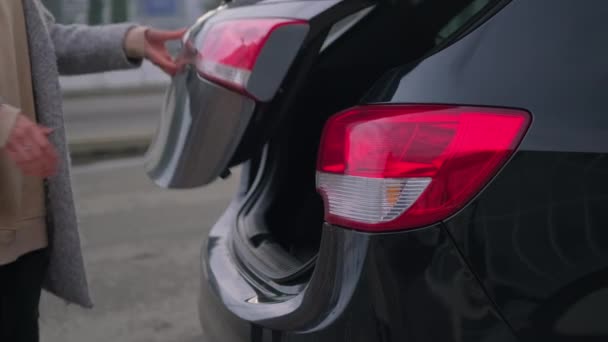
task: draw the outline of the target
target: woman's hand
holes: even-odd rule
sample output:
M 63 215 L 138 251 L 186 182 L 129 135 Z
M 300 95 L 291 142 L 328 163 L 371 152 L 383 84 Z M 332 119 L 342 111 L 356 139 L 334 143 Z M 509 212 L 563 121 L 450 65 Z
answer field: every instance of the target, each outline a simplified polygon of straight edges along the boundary
M 178 68 L 177 64 L 171 56 L 166 46 L 167 42 L 181 39 L 187 30 L 183 29 L 174 31 L 168 31 L 139 26 L 131 29 L 127 34 L 125 41 L 125 50 L 129 58 L 146 58 L 165 72 L 171 76 L 175 75 Z
M 152 29 L 147 29 L 145 33 L 145 38 L 146 42 L 145 47 L 145 57 L 168 74 L 174 76 L 177 71 L 178 67 L 176 63 L 169 53 L 166 47 L 167 42 L 181 39 L 187 30 L 185 29 L 174 31 L 167 31 Z
M 55 174 L 57 170 L 58 160 L 58 155 L 55 149 L 50 142 L 47 137 L 52 131 L 51 129 L 38 125 L 24 115 L 19 114 L 11 131 L 5 147 L 5 149 L 8 155 L 25 175 L 44 178 L 49 177 Z

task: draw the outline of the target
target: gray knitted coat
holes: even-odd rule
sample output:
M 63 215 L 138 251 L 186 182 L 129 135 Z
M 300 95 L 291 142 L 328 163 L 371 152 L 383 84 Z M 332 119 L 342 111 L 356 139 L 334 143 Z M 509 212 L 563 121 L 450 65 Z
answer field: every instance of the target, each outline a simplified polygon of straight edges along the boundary
M 92 303 L 89 293 L 81 248 L 70 177 L 69 158 L 66 142 L 62 108 L 62 95 L 58 80 L 59 74 L 81 74 L 137 67 L 141 61 L 134 61 L 127 58 L 123 49 L 123 42 L 126 33 L 132 25 L 126 24 L 91 27 L 76 25 L 64 25 L 56 24 L 53 18 L 38 0 L 23 0 L 29 44 L 36 111 L 40 122 L 44 125 L 55 129 L 50 139 L 61 155 L 61 164 L 57 175 L 49 179 L 47 209 L 49 216 L 49 233 L 50 263 L 44 286 L 50 292 L 70 302 L 91 308 Z

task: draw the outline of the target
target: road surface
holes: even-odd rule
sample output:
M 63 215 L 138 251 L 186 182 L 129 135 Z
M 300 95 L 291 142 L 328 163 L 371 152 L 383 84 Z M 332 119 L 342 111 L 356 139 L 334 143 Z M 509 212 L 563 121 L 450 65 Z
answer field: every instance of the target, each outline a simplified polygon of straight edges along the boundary
M 104 342 L 108 341 L 131 342 L 186 342 L 205 341 L 198 322 L 197 310 L 200 246 L 209 229 L 226 206 L 235 190 L 238 174 L 226 181 L 219 181 L 203 190 L 173 191 L 161 190 L 149 182 L 143 173 L 141 159 L 129 159 L 76 167 L 74 171 L 74 181 L 86 257 L 88 265 L 90 281 L 96 307 L 89 311 L 65 304 L 48 295 L 43 296 L 41 314 L 42 342 Z

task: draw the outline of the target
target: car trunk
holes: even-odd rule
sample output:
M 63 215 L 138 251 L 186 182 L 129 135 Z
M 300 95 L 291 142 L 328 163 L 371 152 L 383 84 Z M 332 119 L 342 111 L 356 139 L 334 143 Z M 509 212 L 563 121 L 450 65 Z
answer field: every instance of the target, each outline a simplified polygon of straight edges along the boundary
M 482 15 L 489 1 L 459 1 L 448 4 L 441 2 L 442 14 L 436 12 L 437 1 L 428 1 L 415 5 L 407 3 L 377 3 L 373 9 L 369 8 L 358 11 L 366 15 L 359 19 L 356 13 L 336 26 L 349 26 L 347 21 L 356 19 L 361 21 L 319 54 L 296 100 L 290 105 L 288 117 L 250 164 L 251 172 L 256 177 L 247 190 L 247 199 L 240 214 L 234 246 L 235 254 L 243 261 L 245 270 L 253 272 L 267 283 L 272 284 L 283 291 L 298 291 L 298 285 L 305 283 L 312 271 L 322 235 L 324 205 L 315 188 L 315 175 L 318 144 L 324 124 L 333 113 L 359 103 L 369 89 L 390 69 L 404 64 L 415 63 L 423 57 L 439 49 L 462 30 L 472 17 Z
M 239 194 L 236 224 L 233 230 L 231 249 L 243 272 L 269 290 L 288 295 L 297 293 L 302 289 L 313 269 L 322 234 L 323 216 L 323 203 L 316 191 L 315 181 L 317 150 L 324 124 L 332 114 L 362 102 L 367 92 L 375 86 L 386 84 L 381 80 L 386 72 L 399 66 L 414 64 L 452 42 L 494 7 L 498 0 L 460 0 L 447 2 L 442 0 L 404 1 L 304 1 L 292 2 L 262 1 L 255 5 L 246 5 L 256 1 L 234 1 L 222 16 L 240 18 L 250 16 L 305 16 L 309 13 L 310 30 L 280 83 L 275 94 L 264 101 L 254 100 L 205 81 L 206 91 L 191 92 L 189 102 L 180 104 L 180 98 L 169 96 L 167 104 L 173 116 L 183 117 L 182 112 L 187 112 L 186 119 L 165 118 L 165 126 L 176 126 L 170 129 L 160 126 L 159 137 L 150 152 L 148 174 L 161 185 L 172 187 L 191 187 L 205 184 L 217 177 L 227 168 L 244 162 L 244 176 Z M 182 123 L 200 122 L 199 133 Z M 222 113 L 218 108 L 229 108 L 230 113 Z M 226 125 L 226 117 L 236 121 Z M 221 132 L 215 140 L 208 137 Z M 214 159 L 210 166 L 204 163 Z M 223 100 L 232 104 L 226 107 Z M 203 138 L 200 132 L 207 132 Z

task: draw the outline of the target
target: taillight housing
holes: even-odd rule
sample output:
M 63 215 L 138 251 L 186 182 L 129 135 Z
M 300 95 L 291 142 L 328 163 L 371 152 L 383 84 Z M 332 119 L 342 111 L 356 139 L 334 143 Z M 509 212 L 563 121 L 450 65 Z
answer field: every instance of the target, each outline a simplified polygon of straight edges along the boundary
M 255 85 L 251 85 L 252 75 L 265 49 L 267 57 L 265 69 L 257 73 L 262 77 L 266 77 L 266 81 L 272 83 L 274 74 L 279 74 L 286 68 L 285 63 L 290 64 L 296 53 L 308 30 L 308 24 L 304 21 L 297 19 L 275 18 L 247 18 L 245 19 L 232 19 L 214 22 L 210 22 L 197 40 L 197 47 L 196 68 L 202 77 L 231 89 L 245 94 L 260 100 L 267 100 L 256 94 Z M 276 41 L 268 48 L 268 42 L 274 35 Z M 263 83 L 260 87 L 267 87 Z
M 444 220 L 466 205 L 492 178 L 511 156 L 522 139 L 531 121 L 530 113 L 520 110 L 493 108 L 428 105 L 372 105 L 352 108 L 330 118 L 325 127 L 320 147 L 317 170 L 317 187 L 325 202 L 325 218 L 329 223 L 366 231 L 382 231 L 422 227 Z

